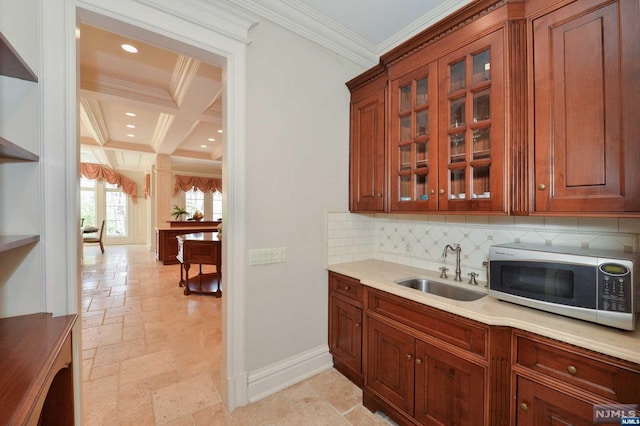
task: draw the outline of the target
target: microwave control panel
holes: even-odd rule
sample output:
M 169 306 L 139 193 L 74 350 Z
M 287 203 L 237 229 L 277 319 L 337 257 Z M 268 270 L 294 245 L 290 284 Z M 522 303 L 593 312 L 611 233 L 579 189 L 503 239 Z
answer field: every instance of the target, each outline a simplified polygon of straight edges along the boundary
M 621 312 L 630 313 L 632 306 L 632 274 L 628 267 L 618 263 L 603 263 L 598 268 L 598 309 L 604 311 Z

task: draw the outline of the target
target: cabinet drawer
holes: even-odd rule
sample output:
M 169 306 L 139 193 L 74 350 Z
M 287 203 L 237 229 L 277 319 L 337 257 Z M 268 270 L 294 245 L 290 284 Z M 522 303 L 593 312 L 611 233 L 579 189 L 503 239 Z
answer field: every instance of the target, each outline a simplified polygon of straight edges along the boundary
M 515 333 L 516 360 L 518 364 L 542 374 L 576 386 L 615 401 L 623 403 L 640 403 L 640 366 L 626 365 L 613 359 L 602 356 L 596 353 L 539 337 L 533 338 Z
M 364 289 L 359 280 L 349 277 L 331 272 L 329 282 L 329 288 L 332 293 L 341 295 L 356 302 L 358 306 L 362 307 L 364 296 Z
M 488 327 L 453 315 L 446 312 L 417 303 L 394 295 L 369 289 L 368 293 L 368 309 L 384 316 L 409 326 L 419 331 L 430 335 L 450 344 L 485 358 L 487 354 L 486 346 Z

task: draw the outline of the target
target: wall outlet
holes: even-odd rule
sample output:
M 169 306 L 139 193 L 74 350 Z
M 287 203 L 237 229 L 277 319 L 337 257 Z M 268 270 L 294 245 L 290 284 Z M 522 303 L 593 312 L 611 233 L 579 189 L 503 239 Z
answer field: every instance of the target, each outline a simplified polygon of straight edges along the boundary
M 249 265 L 257 265 L 264 264 L 281 263 L 286 262 L 286 247 L 279 247 L 277 248 L 255 249 L 249 250 Z

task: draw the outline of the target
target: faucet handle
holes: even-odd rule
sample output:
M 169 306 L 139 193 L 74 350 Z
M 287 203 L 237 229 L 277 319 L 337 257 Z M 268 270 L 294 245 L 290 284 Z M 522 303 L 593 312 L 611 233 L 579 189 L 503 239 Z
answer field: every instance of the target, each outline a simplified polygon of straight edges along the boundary
M 467 283 L 474 285 L 478 285 L 478 284 L 476 280 L 476 276 L 479 275 L 475 272 L 471 272 L 467 275 L 470 276 L 469 282 Z
M 441 270 L 440 278 L 448 278 L 448 277 L 446 273 L 449 269 L 446 267 L 440 267 L 439 270 Z

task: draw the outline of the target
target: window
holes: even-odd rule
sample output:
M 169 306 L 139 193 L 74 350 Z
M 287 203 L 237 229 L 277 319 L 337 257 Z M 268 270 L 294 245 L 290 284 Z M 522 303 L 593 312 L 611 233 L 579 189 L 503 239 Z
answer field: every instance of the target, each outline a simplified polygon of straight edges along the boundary
M 185 192 L 185 208 L 189 213 L 189 215 L 193 215 L 193 213 L 197 210 L 203 213 L 205 212 L 204 207 L 204 201 L 205 195 L 201 190 L 196 190 L 192 188 L 190 191 Z
M 129 223 L 130 217 L 130 197 L 114 184 L 110 184 L 104 181 L 91 180 L 81 177 L 80 184 L 81 195 L 80 202 L 80 212 L 82 220 L 82 226 L 94 226 L 99 228 L 104 220 L 105 225 L 104 229 L 105 237 L 110 238 L 123 239 L 131 237 L 130 233 L 131 231 L 130 226 L 136 226 Z
M 83 177 L 81 179 L 81 210 L 82 226 L 98 226 L 97 217 L 97 182 Z
M 213 213 L 212 216 L 213 220 L 221 220 L 222 218 L 222 195 L 219 191 L 215 191 L 212 198 L 213 200 L 213 210 L 212 208 Z
M 127 224 L 127 195 L 114 184 L 105 183 L 105 217 L 106 221 L 105 226 L 107 236 L 114 236 L 123 237 L 128 235 Z

